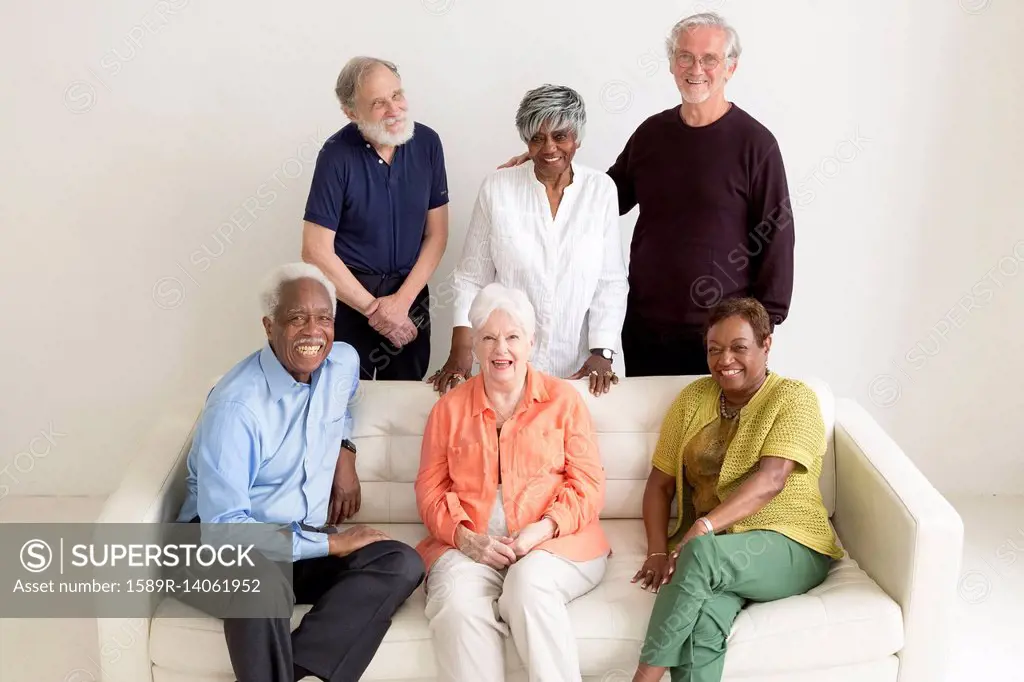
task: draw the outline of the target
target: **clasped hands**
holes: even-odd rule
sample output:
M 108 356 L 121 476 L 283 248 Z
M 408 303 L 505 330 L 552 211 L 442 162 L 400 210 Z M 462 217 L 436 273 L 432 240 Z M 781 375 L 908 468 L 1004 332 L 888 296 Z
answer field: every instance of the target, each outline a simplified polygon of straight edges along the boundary
M 472 560 L 498 570 L 505 569 L 527 554 L 539 544 L 554 537 L 556 528 L 554 522 L 547 517 L 525 527 L 511 537 L 497 537 L 471 531 L 464 524 L 458 527 L 455 538 L 457 548 Z
M 391 342 L 396 348 L 400 348 L 412 342 L 418 335 L 419 330 L 409 316 L 410 302 L 404 299 L 397 294 L 393 294 L 373 299 L 371 303 L 363 312 L 372 328 Z

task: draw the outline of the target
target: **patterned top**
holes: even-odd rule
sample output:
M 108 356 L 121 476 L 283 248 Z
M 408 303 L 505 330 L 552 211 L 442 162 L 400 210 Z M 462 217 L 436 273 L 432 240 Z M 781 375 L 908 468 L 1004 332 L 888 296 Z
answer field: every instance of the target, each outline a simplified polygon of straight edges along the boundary
M 739 419 L 720 418 L 705 427 L 685 445 L 683 456 L 685 479 L 689 489 L 691 502 L 696 516 L 706 515 L 716 508 L 721 502 L 717 494 L 717 487 L 721 468 L 725 454 L 735 434 Z
M 717 498 L 724 501 L 739 487 L 763 455 L 792 459 L 797 465 L 781 492 L 759 511 L 734 524 L 727 532 L 740 532 L 759 529 L 776 531 L 809 548 L 837 559 L 843 557 L 818 487 L 827 445 L 824 424 L 816 395 L 812 389 L 801 382 L 771 373 L 751 400 L 740 411 L 735 434 L 725 451 L 716 490 Z M 719 417 L 720 388 L 711 377 L 703 377 L 685 387 L 671 406 L 664 420 L 653 458 L 653 467 L 676 478 L 680 515 L 670 537 L 696 520 L 691 497 L 685 489 L 683 467 L 685 446 Z

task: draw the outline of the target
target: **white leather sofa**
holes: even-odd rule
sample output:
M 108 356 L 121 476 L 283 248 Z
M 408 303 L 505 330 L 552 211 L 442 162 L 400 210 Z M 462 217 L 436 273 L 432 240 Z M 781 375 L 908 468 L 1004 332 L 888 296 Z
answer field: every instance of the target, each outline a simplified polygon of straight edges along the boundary
M 725 672 L 727 682 L 936 682 L 942 681 L 964 535 L 960 518 L 867 412 L 851 400 L 836 399 L 823 382 L 807 379 L 819 394 L 830 443 L 820 487 L 847 556 L 836 563 L 824 583 L 803 596 L 749 606 L 740 613 L 730 637 Z M 672 400 L 693 377 L 627 378 L 606 396 L 594 398 L 576 381 L 593 413 L 608 481 L 603 520 L 614 550 L 609 569 L 600 587 L 569 605 L 585 681 L 629 682 L 655 597 L 629 582 L 645 555 L 640 502 L 661 420 Z M 363 505 L 356 521 L 379 527 L 395 538 L 414 545 L 423 535 L 412 493 L 425 417 L 436 398 L 427 385 L 415 382 L 363 382 L 354 412 Z M 233 680 L 220 622 L 168 599 L 152 619 L 101 619 L 100 660 L 106 682 L 229 682 Z M 182 502 L 185 458 L 202 401 L 202 396 L 168 414 L 143 447 L 101 515 L 102 522 L 158 522 L 172 520 Z M 425 613 L 422 587 L 404 604 L 362 680 L 435 681 L 436 668 Z M 507 680 L 527 679 L 510 641 L 506 656 Z M 308 607 L 298 607 L 293 621 L 296 625 Z

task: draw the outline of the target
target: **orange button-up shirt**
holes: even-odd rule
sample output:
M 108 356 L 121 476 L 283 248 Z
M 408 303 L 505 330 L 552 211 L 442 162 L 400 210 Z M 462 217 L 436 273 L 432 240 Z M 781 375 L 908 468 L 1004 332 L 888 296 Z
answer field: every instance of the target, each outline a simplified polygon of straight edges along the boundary
M 430 534 L 416 547 L 428 569 L 443 552 L 455 546 L 455 532 L 460 523 L 477 533 L 486 533 L 499 482 L 499 459 L 501 492 L 509 532 L 513 534 L 548 515 L 557 525 L 557 536 L 534 547 L 574 561 L 587 561 L 607 554 L 610 548 L 598 518 L 604 502 L 605 474 L 588 410 L 579 392 L 567 382 L 528 367 L 523 398 L 512 416 L 497 434 L 496 415 L 486 395 L 480 374 L 448 392 L 435 404 L 427 420 L 422 445 L 420 466 L 415 486 L 419 513 Z

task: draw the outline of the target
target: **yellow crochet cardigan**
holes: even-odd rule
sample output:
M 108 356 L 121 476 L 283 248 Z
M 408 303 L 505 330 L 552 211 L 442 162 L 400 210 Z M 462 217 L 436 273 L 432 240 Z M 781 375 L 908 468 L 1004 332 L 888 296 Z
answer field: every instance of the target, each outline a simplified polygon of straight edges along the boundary
M 797 465 L 781 492 L 759 511 L 733 525 L 728 531 L 770 530 L 778 532 L 807 547 L 837 559 L 842 557 L 820 493 L 819 482 L 826 445 L 825 429 L 815 391 L 801 382 L 770 373 L 761 387 L 739 414 L 739 425 L 724 457 L 717 487 L 718 499 L 725 501 L 754 469 L 761 456 L 783 457 L 795 461 Z M 687 529 L 695 520 L 692 505 L 686 494 L 682 466 L 682 452 L 687 442 L 718 417 L 720 388 L 710 376 L 693 382 L 683 389 L 670 408 L 664 420 L 653 458 L 653 466 L 676 479 L 676 495 L 680 512 L 670 537 L 675 536 L 685 523 Z

